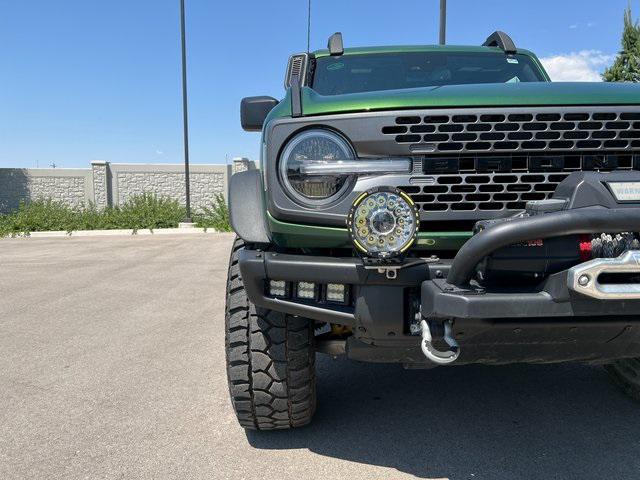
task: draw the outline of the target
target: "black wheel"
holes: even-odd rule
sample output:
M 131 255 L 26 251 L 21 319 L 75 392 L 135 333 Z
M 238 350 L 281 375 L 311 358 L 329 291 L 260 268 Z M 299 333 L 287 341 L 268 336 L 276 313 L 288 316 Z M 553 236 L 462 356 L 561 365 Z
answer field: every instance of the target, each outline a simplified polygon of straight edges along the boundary
M 610 364 L 605 366 L 606 371 L 608 372 L 614 382 L 628 395 L 637 401 L 640 401 L 640 358 L 635 358 L 633 359 L 628 359 L 618 360 Z
M 316 401 L 315 382 L 315 356 L 313 322 L 307 319 L 289 316 L 281 313 L 257 308 L 247 298 L 238 264 L 238 254 L 244 247 L 244 242 L 236 238 L 231 254 L 227 284 L 225 322 L 225 339 L 228 382 L 232 403 L 240 425 L 248 429 L 268 430 L 298 427 L 308 424 L 314 414 Z

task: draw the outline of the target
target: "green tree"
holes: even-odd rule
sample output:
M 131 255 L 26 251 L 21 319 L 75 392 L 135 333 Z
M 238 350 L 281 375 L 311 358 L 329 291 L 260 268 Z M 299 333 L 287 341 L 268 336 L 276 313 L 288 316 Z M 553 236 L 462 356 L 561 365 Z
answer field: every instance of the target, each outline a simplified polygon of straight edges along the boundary
M 612 66 L 605 71 L 602 76 L 604 81 L 611 82 L 640 82 L 640 27 L 637 22 L 633 21 L 630 5 L 626 10 L 624 16 L 624 29 L 622 39 L 622 49 Z

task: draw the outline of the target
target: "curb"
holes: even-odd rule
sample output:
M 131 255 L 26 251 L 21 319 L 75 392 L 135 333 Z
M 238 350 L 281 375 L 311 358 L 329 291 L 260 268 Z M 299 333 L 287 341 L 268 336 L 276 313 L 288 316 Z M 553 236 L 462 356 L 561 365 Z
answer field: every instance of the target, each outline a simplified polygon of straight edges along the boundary
M 177 234 L 181 235 L 206 234 L 221 234 L 229 232 L 219 232 L 213 229 L 208 229 L 193 227 L 191 228 L 168 228 L 149 230 L 151 229 L 138 229 L 140 230 L 128 229 L 98 230 L 82 230 L 69 232 L 65 231 L 43 231 L 31 232 L 27 235 L 18 235 L 14 237 L 9 236 L 3 238 L 52 238 L 75 237 L 122 236 L 143 236 L 158 235 Z

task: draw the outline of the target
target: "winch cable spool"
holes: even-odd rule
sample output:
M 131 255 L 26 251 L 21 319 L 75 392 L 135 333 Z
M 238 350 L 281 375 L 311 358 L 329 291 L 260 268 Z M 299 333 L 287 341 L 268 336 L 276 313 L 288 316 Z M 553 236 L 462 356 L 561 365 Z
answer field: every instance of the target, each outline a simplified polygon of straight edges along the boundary
M 592 258 L 615 258 L 621 255 L 628 250 L 636 250 L 640 249 L 640 242 L 633 233 L 627 232 L 621 232 L 623 233 L 613 234 L 602 233 L 593 237 L 591 241 L 591 252 Z

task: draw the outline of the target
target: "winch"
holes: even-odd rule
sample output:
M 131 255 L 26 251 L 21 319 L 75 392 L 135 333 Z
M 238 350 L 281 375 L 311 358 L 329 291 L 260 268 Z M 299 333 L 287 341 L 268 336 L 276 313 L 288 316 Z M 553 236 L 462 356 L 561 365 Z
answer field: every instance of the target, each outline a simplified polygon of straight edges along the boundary
M 498 249 L 487 256 L 479 263 L 476 272 L 476 279 L 483 285 L 506 283 L 512 284 L 534 282 L 583 262 L 596 258 L 615 258 L 630 250 L 640 250 L 640 239 L 637 233 L 627 232 L 584 234 L 526 240 Z M 491 226 L 517 218 L 524 218 L 542 214 L 550 208 L 564 206 L 564 202 L 546 201 L 530 202 L 525 213 L 512 218 L 476 222 L 474 229 L 475 234 Z
M 497 249 L 486 255 L 476 267 L 475 278 L 481 285 L 535 283 L 552 274 L 560 272 L 580 263 L 597 258 L 615 258 L 630 250 L 640 249 L 640 236 L 633 232 L 601 232 L 564 234 L 559 231 L 557 236 L 549 236 L 524 240 Z M 536 217 L 569 210 L 584 210 L 592 208 L 600 209 L 624 206 L 629 207 L 637 206 L 638 199 L 634 200 L 628 186 L 636 183 L 632 180 L 637 176 L 637 172 L 619 173 L 581 172 L 572 175 L 562 182 L 551 199 L 527 202 L 525 211 L 507 218 L 478 221 L 474 227 L 474 235 L 497 225 L 516 220 Z

